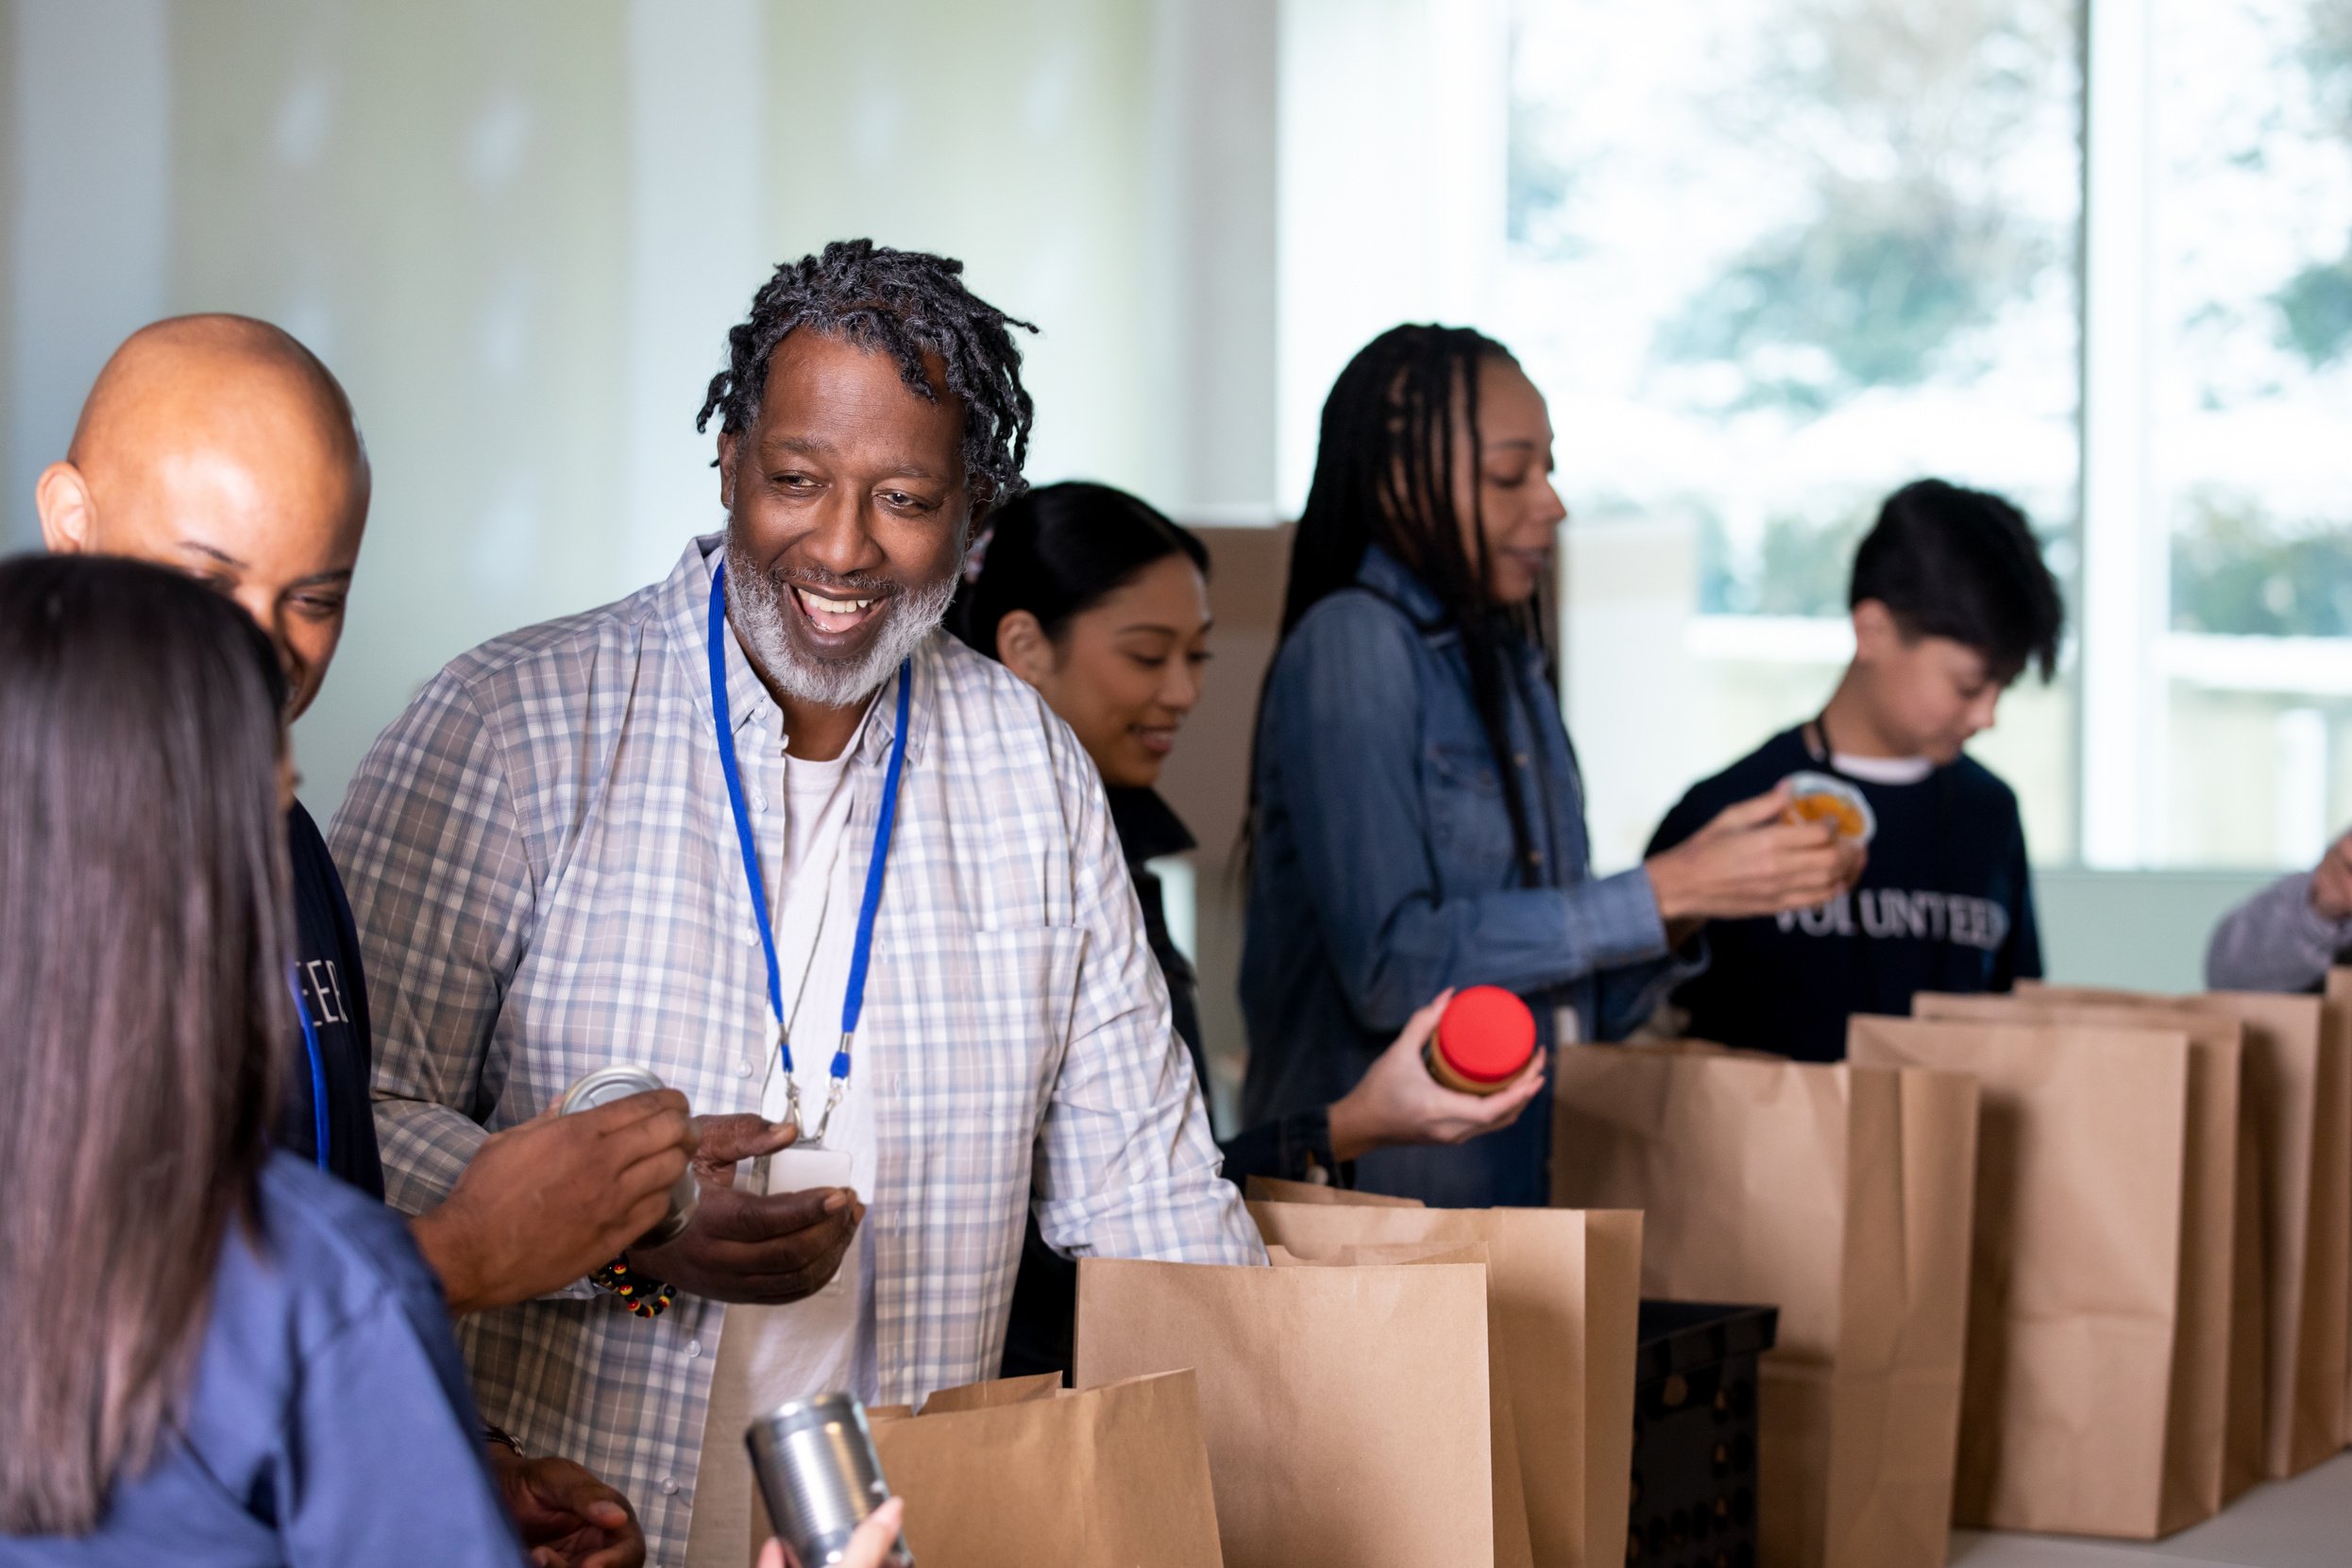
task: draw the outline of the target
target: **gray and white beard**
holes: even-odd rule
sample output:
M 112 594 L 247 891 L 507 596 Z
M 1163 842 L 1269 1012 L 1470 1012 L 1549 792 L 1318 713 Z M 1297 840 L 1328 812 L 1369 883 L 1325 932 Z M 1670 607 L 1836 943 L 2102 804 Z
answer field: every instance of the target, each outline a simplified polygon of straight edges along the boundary
M 726 587 L 729 619 L 755 663 L 771 683 L 791 697 L 825 707 L 847 708 L 868 700 L 942 621 L 960 580 L 960 570 L 949 570 L 937 583 L 888 598 L 881 608 L 882 622 L 866 654 L 851 662 L 811 660 L 799 652 L 787 630 L 787 619 L 803 613 L 787 599 L 790 591 L 748 556 L 731 531 L 726 548 Z

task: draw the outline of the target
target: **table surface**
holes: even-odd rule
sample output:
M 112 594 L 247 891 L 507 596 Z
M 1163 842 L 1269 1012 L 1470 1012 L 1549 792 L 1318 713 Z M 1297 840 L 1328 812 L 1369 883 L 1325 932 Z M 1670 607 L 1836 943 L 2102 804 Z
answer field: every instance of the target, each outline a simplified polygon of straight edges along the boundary
M 2292 1480 L 2256 1488 L 2214 1519 L 2157 1543 L 2139 1543 L 2023 1534 L 1954 1531 L 1949 1561 L 1952 1568 L 2342 1568 L 2352 1561 L 2352 1452 Z

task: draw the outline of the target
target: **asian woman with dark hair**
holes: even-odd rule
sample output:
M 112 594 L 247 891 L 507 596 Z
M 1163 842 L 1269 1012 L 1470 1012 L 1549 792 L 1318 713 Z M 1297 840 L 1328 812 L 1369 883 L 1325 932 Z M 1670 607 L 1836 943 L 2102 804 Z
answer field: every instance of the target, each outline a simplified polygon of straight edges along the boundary
M 285 809 L 293 789 L 282 719 L 286 692 L 271 645 L 233 604 L 178 573 L 119 560 L 40 558 L 0 564 L 0 1163 L 11 1185 L 0 1222 L 0 1564 L 517 1564 L 523 1552 L 483 1462 L 470 1399 L 437 1286 L 395 1214 L 328 1173 L 267 1147 L 294 1031 Z
M 1495 984 L 1528 1000 L 1546 1037 L 1621 1039 L 1702 956 L 1691 940 L 1703 919 L 1810 907 L 1842 887 L 1859 867 L 1819 824 L 1783 825 L 1781 792 L 1732 806 L 1689 843 L 1615 877 L 1592 876 L 1580 777 L 1552 682 L 1544 606 L 1564 505 L 1550 483 L 1552 429 L 1543 397 L 1501 344 L 1467 329 L 1405 325 L 1381 334 L 1345 367 L 1325 405 L 1311 489 L 1295 537 L 1279 644 L 1262 693 L 1251 782 L 1252 876 L 1241 987 L 1251 1044 L 1244 1118 L 1273 1118 L 1345 1094 L 1379 1058 L 1389 1035 L 1433 990 Z M 1459 1148 L 1383 1148 L 1358 1167 L 1364 1188 L 1456 1206 L 1548 1203 L 1548 1093 L 1509 1131 Z
M 1198 695 L 1209 652 L 1208 553 L 1200 540 L 1131 494 L 1095 483 L 1061 483 L 1029 491 L 999 511 L 969 571 L 949 624 L 968 644 L 1021 675 L 1071 727 L 1098 767 L 1182 1037 L 1205 1095 L 1209 1079 L 1191 965 L 1171 938 L 1153 859 L 1188 851 L 1195 841 L 1153 786 Z M 1543 1063 L 1537 1059 L 1507 1090 L 1486 1099 L 1444 1088 L 1425 1070 L 1419 1054 L 1445 998 L 1421 997 L 1385 1051 L 1346 1092 L 1255 1123 L 1223 1144 L 1226 1175 L 1238 1183 L 1253 1173 L 1292 1179 L 1340 1178 L 1371 1151 L 1401 1143 L 1462 1141 L 1510 1124 L 1540 1088 Z M 1041 1247 L 1033 1231 L 1016 1297 L 1007 1371 L 1027 1372 L 1066 1364 L 1049 1328 L 1040 1345 L 1040 1320 L 1067 1333 L 1067 1264 Z M 1058 1307 L 1041 1309 L 1040 1297 L 1050 1294 Z

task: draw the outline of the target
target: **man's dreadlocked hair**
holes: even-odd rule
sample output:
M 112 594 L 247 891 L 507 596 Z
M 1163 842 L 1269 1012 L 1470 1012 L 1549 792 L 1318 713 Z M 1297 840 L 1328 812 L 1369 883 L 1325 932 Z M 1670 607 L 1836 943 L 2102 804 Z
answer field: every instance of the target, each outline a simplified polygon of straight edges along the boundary
M 1280 634 L 1286 641 L 1315 602 L 1355 583 L 1367 546 L 1378 544 L 1427 583 L 1444 607 L 1441 621 L 1459 634 L 1470 673 L 1473 700 L 1503 786 L 1521 881 L 1531 884 L 1536 868 L 1526 801 L 1514 783 L 1507 713 L 1514 687 L 1505 663 L 1513 644 L 1548 649 L 1540 602 L 1506 609 L 1492 603 L 1490 564 L 1475 479 L 1469 487 L 1474 513 L 1464 520 L 1456 510 L 1456 409 L 1470 438 L 1467 460 L 1475 473 L 1479 434 L 1479 370 L 1485 360 L 1517 362 L 1502 345 L 1470 329 L 1405 324 L 1386 331 L 1360 351 L 1342 372 L 1324 406 L 1316 462 L 1306 507 L 1295 532 Z
M 963 454 L 969 484 L 979 505 L 996 505 L 1019 494 L 1035 410 L 1020 378 L 1021 355 L 1009 329 L 1037 329 L 977 298 L 963 283 L 959 260 L 880 247 L 868 239 L 830 242 L 821 253 L 780 265 L 755 296 L 749 319 L 729 331 L 729 365 L 712 379 L 695 428 L 702 431 L 716 411 L 722 432 L 740 435 L 755 423 L 773 351 L 796 329 L 810 329 L 893 357 L 907 386 L 929 402 L 939 400 L 923 363 L 927 352 L 944 362 L 946 388 L 966 409 Z

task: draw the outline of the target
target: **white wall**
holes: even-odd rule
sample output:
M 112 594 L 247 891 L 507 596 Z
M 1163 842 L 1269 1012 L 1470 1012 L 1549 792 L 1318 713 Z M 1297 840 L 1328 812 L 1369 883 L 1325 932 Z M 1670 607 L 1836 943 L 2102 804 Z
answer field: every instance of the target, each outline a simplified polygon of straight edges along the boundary
M 0 103 L 6 540 L 32 544 L 31 480 L 64 448 L 79 401 L 106 353 L 139 323 L 176 311 L 235 309 L 285 324 L 330 362 L 351 392 L 376 463 L 375 506 L 343 654 L 296 740 L 313 808 L 331 808 L 368 741 L 446 658 L 500 631 L 613 599 L 667 570 L 687 536 L 718 521 L 711 439 L 692 420 L 730 328 L 775 262 L 851 235 L 961 256 L 976 291 L 1043 329 L 1028 348 L 1039 417 L 1032 477 L 1094 477 L 1130 485 L 1185 515 L 1268 515 L 1273 479 L 1275 11 L 1250 0 L 1007 0 L 979 8 L 945 0 L 0 0 L 8 61 Z
M 5 41 L 8 217 L 0 277 L 6 278 L 7 439 L 0 451 L 8 499 L 0 514 L 0 547 L 26 547 L 39 541 L 30 495 L 40 469 L 63 453 L 80 399 L 115 341 L 161 311 L 167 295 L 168 231 L 173 209 L 170 171 L 171 89 L 163 0 L 19 0 L 0 29 Z
M 1404 320 L 1486 326 L 1504 232 L 1508 92 L 1504 0 L 1282 0 L 1280 10 L 1279 394 L 1277 493 L 1286 515 L 1295 515 L 1308 492 L 1321 400 L 1348 359 L 1377 333 Z
M 742 316 L 755 283 L 779 258 L 770 255 L 764 205 L 743 194 L 766 191 L 770 149 L 766 11 L 757 0 L 712 0 L 686 7 L 665 0 L 629 0 L 626 16 L 628 193 L 624 420 L 628 447 L 627 576 L 649 581 L 674 564 L 680 534 L 719 516 L 710 437 L 692 429 L 696 392 L 720 363 L 726 331 Z
M 2035 883 L 2047 972 L 2055 983 L 2175 992 L 2202 989 L 2205 950 L 2213 926 L 2230 908 L 2269 883 L 2271 872 L 2126 872 L 2046 868 L 2037 871 Z

